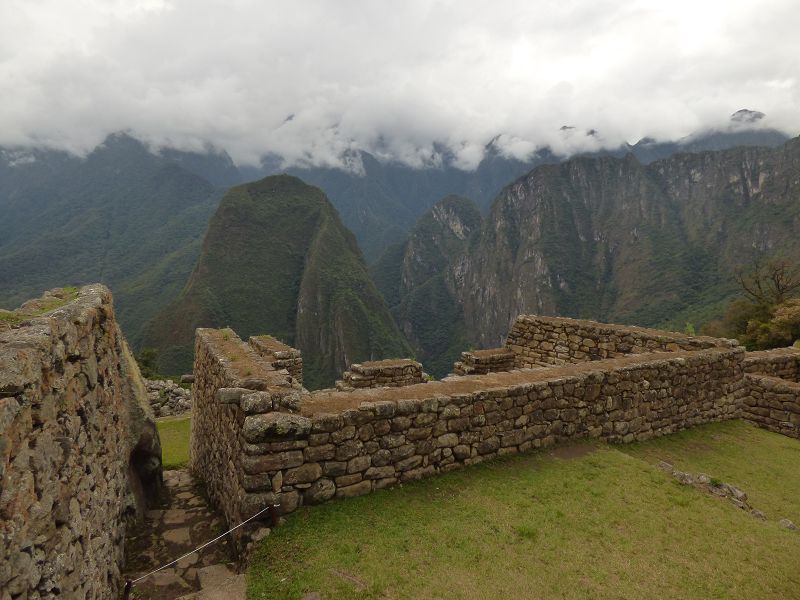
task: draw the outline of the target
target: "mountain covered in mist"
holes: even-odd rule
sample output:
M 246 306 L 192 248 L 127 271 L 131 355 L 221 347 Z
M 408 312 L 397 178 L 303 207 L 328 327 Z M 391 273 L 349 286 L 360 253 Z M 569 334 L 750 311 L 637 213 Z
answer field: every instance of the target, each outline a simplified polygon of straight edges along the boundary
M 476 222 L 477 206 L 447 198 L 421 219 L 405 243 L 386 252 L 373 269 L 375 278 L 389 300 L 397 321 L 421 354 L 431 356 L 433 372 L 441 376 L 458 352 L 425 332 L 434 327 L 466 342 L 486 348 L 501 343 L 512 320 L 520 313 L 571 316 L 607 321 L 683 329 L 686 322 L 700 324 L 718 315 L 735 290 L 734 273 L 759 258 L 783 257 L 800 264 L 800 137 L 777 148 L 737 148 L 724 151 L 680 154 L 644 165 L 634 157 L 578 157 L 561 164 L 540 166 L 504 189 L 482 222 Z
M 59 286 L 103 282 L 113 289 L 119 318 L 128 337 L 136 343 L 143 324 L 178 294 L 196 259 L 205 229 L 222 193 L 205 179 L 181 167 L 175 162 L 153 154 L 137 140 L 122 134 L 110 137 L 85 158 L 54 151 L 0 151 L 0 304 L 10 309 L 47 289 Z
M 12 308 L 44 289 L 60 285 L 102 281 L 114 289 L 119 318 L 133 344 L 140 348 L 143 326 L 179 293 L 196 260 L 210 219 L 227 187 L 281 171 L 280 163 L 267 158 L 257 167 L 236 166 L 224 150 L 210 147 L 198 152 L 151 148 L 125 133 L 112 135 L 85 157 L 44 149 L 0 148 L 0 294 L 0 307 Z M 351 157 L 357 168 L 350 171 L 317 167 L 292 167 L 288 171 L 322 188 L 356 238 L 368 264 L 376 263 L 389 248 L 397 253 L 418 220 L 440 199 L 453 193 L 470 199 L 485 214 L 503 187 L 542 164 L 558 164 L 562 159 L 545 149 L 523 161 L 507 156 L 492 142 L 475 171 L 458 170 L 444 148 L 436 165 L 420 168 L 379 160 L 367 152 L 358 152 Z M 685 150 L 717 149 L 739 144 L 776 145 L 786 138 L 783 134 L 760 126 L 758 114 L 747 110 L 725 130 L 701 132 L 678 142 L 642 141 L 634 145 L 603 151 L 600 155 L 619 156 L 631 152 L 644 163 Z M 592 132 L 575 132 L 571 135 L 596 135 Z
M 410 348 L 398 330 L 378 290 L 374 286 L 353 235 L 343 226 L 338 215 L 321 190 L 297 179 L 283 174 L 229 189 L 210 222 L 197 263 L 178 298 L 164 309 L 149 327 L 144 344 L 159 349 L 159 368 L 169 374 L 191 369 L 195 328 L 231 326 L 241 337 L 268 333 L 303 351 L 305 384 L 312 389 L 330 385 L 352 362 L 411 355 Z

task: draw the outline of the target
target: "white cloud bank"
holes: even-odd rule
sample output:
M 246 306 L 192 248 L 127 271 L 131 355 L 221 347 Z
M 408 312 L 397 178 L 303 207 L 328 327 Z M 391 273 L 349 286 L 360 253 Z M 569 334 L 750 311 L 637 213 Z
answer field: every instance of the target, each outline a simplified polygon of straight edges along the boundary
M 800 18 L 796 0 L 711 1 L 525 0 L 512 1 L 458 0 L 4 0 L 0 5 L 0 145 L 47 145 L 85 153 L 111 132 L 126 129 L 155 144 L 198 150 L 207 142 L 228 150 L 238 163 L 255 163 L 263 153 L 278 153 L 288 161 L 336 165 L 348 149 L 361 148 L 415 165 L 435 160 L 434 143 L 449 147 L 464 168 L 476 165 L 486 143 L 497 137 L 507 152 L 520 155 L 547 143 L 562 152 L 636 140 L 645 135 L 671 140 L 702 128 L 723 125 L 734 111 L 745 107 L 766 112 L 765 124 L 796 135 L 800 130 Z M 576 132 L 592 128 L 602 133 L 600 141 Z M 575 135 L 566 136 L 558 129 L 565 124 L 577 127 Z

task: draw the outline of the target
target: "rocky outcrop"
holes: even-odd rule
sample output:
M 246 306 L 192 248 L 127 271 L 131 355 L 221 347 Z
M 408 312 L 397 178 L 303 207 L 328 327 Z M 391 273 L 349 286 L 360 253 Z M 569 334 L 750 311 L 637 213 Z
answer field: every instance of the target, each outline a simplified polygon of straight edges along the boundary
M 130 521 L 142 515 L 149 501 L 157 495 L 161 480 L 160 445 L 142 378 L 115 319 L 111 293 L 99 284 L 76 290 L 55 290 L 3 319 L 11 326 L 0 334 L 0 596 L 6 598 L 114 598 L 119 590 L 124 538 Z

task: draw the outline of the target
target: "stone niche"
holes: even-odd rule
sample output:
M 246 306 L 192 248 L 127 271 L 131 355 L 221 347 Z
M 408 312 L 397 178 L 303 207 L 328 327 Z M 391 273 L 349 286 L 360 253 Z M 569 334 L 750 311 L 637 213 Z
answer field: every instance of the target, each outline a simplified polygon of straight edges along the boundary
M 161 481 L 161 449 L 143 381 L 115 319 L 111 293 L 102 285 L 93 285 L 79 289 L 56 289 L 14 311 L 1 314 L 6 329 L 0 332 L 0 596 L 4 598 L 115 598 L 120 590 L 125 534 L 130 522 L 142 516 L 150 500 L 157 498 Z

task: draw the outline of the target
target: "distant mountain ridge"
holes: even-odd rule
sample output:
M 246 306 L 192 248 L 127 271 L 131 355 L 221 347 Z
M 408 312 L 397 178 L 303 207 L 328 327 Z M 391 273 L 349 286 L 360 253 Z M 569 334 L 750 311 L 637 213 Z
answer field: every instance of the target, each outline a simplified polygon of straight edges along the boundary
M 228 186 L 280 171 L 280 164 L 268 159 L 258 168 L 237 167 L 225 151 L 211 146 L 196 152 L 150 147 L 126 133 L 113 134 L 84 158 L 53 150 L 0 147 L 0 302 L 0 306 L 10 308 L 52 286 L 102 281 L 114 289 L 119 319 L 135 347 L 141 347 L 143 326 L 177 294 L 191 271 L 210 218 Z M 375 264 L 386 250 L 404 243 L 415 223 L 440 199 L 453 193 L 473 200 L 484 214 L 501 189 L 539 164 L 557 164 L 563 160 L 545 149 L 524 161 L 506 157 L 492 142 L 475 172 L 457 169 L 441 148 L 442 165 L 418 169 L 397 163 L 381 161 L 362 151 L 352 158 L 363 166 L 362 174 L 322 168 L 292 168 L 290 172 L 323 188 L 346 224 L 354 233 L 368 263 Z M 786 136 L 760 125 L 761 119 L 749 122 L 751 110 L 727 130 L 699 134 L 675 144 L 648 141 L 600 153 L 619 157 L 630 151 L 644 162 L 684 149 L 715 148 L 737 143 L 774 145 Z
M 374 286 L 353 235 L 342 225 L 338 215 L 321 190 L 293 177 L 281 174 L 229 189 L 209 225 L 198 260 L 180 295 L 149 325 L 144 344 L 160 349 L 159 368 L 169 374 L 191 369 L 195 328 L 231 326 L 241 337 L 268 333 L 303 351 L 305 384 L 311 388 L 330 386 L 352 362 L 410 355 L 412 351 L 398 330 L 378 290 Z
M 110 137 L 84 159 L 62 152 L 48 151 L 0 152 L 0 272 L 0 305 L 11 308 L 51 287 L 102 282 L 110 286 L 114 293 L 119 319 L 128 337 L 136 344 L 142 325 L 178 293 L 196 258 L 204 231 L 222 193 L 204 179 L 151 152 L 139 141 L 122 134 Z
M 719 315 L 726 300 L 735 292 L 734 272 L 757 258 L 780 256 L 800 264 L 800 137 L 777 148 L 743 147 L 722 151 L 680 154 L 645 165 L 630 154 L 621 159 L 609 156 L 578 157 L 557 165 L 541 165 L 502 190 L 483 222 L 475 224 L 476 207 L 446 199 L 420 220 L 406 243 L 387 253 L 372 269 L 376 280 L 392 303 L 395 317 L 421 355 L 432 355 L 439 371 L 457 356 L 457 352 L 419 334 L 435 323 L 466 336 L 465 342 L 487 348 L 501 343 L 513 318 L 520 313 L 582 317 L 604 321 L 684 329 L 685 322 L 701 323 Z M 434 284 L 437 295 L 452 302 L 414 302 L 429 294 Z M 400 274 L 400 286 L 392 289 L 387 272 Z M 459 243 L 453 244 L 453 230 L 470 231 Z M 412 274 L 425 273 L 428 265 L 437 265 L 434 278 Z

